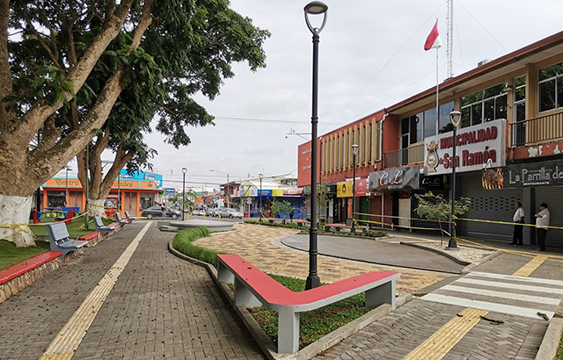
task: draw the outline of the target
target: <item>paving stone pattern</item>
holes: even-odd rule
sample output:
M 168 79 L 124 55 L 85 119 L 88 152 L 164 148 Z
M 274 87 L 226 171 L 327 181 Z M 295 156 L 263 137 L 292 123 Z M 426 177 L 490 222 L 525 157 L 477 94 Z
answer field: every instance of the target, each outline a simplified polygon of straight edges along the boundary
M 343 341 L 315 358 L 321 360 L 358 360 L 363 359 L 384 360 L 398 360 L 404 357 L 459 313 L 464 307 L 446 305 L 437 303 L 431 303 L 415 299 Z M 483 319 L 443 358 L 444 360 L 525 359 L 534 359 L 548 325 L 547 321 L 524 318 L 496 313 L 490 313 L 486 316 L 503 322 L 499 326 Z
M 235 231 L 224 233 L 215 233 L 210 237 L 198 240 L 196 243 L 200 246 L 226 252 L 240 255 L 265 272 L 302 278 L 306 277 L 308 273 L 308 254 L 302 251 L 291 249 L 283 245 L 277 246 L 271 241 L 300 233 L 299 230 L 247 224 L 234 224 Z M 401 273 L 401 277 L 397 284 L 397 293 L 411 293 L 442 280 L 450 275 L 441 273 L 413 270 L 376 265 L 362 262 L 319 256 L 318 261 L 318 270 L 321 281 L 332 282 L 344 279 L 370 271 L 396 271 Z
M 179 359 L 262 359 L 263 357 L 258 347 L 240 320 L 225 299 L 205 269 L 175 257 L 167 251 L 166 245 L 174 233 L 160 232 L 154 224 L 146 234 L 91 326 L 75 355 L 75 359 L 160 359 L 164 358 Z

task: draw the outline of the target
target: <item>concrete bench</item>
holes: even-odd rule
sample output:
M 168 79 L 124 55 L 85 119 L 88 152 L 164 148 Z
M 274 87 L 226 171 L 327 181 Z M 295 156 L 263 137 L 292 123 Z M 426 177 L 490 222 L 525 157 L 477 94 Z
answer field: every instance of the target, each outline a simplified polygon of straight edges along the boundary
M 134 220 L 130 215 L 129 211 L 125 211 L 125 214 L 127 221 L 128 219 L 131 224 Z
M 119 213 L 115 213 L 115 217 L 117 221 L 120 225 L 121 226 L 125 226 L 123 225 L 129 224 L 129 220 L 125 219 L 123 219 Z
M 95 226 L 97 231 L 101 231 L 103 236 L 107 235 L 108 234 L 116 229 L 115 223 L 107 226 L 105 226 L 100 216 L 95 216 L 94 219 Z
M 330 223 L 324 225 L 325 229 L 326 232 L 331 231 L 331 229 L 333 229 L 338 232 L 342 229 L 347 228 L 348 228 L 348 226 L 344 224 L 338 224 Z
M 73 252 L 83 247 L 89 243 L 87 241 L 83 241 L 71 240 L 65 222 L 58 223 L 48 224 L 48 231 L 50 239 L 50 251 L 59 251 L 62 253 L 61 256 L 63 258 L 69 253 Z
M 262 306 L 278 312 L 278 354 L 293 354 L 299 350 L 299 313 L 314 310 L 361 293 L 365 292 L 365 306 L 369 308 L 375 308 L 383 304 L 390 304 L 395 310 L 395 287 L 400 275 L 394 272 L 371 272 L 302 292 L 294 292 L 288 289 L 238 255 L 222 254 L 217 256 L 219 261 L 218 272 L 218 281 L 228 283 L 234 283 L 234 301 L 236 305 L 242 305 L 248 308 Z

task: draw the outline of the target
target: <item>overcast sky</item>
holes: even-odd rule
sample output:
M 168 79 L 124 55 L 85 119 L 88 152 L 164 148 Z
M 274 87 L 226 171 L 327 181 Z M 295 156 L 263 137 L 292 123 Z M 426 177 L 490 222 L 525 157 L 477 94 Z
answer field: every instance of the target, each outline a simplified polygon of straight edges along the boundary
M 303 8 L 308 1 L 286 0 L 232 0 L 232 7 L 241 14 L 252 18 L 255 25 L 270 31 L 272 35 L 265 43 L 267 67 L 252 74 L 246 64 L 234 64 L 235 77 L 225 81 L 220 94 L 212 103 L 200 96 L 196 99 L 217 117 L 215 126 L 187 129 L 193 143 L 177 150 L 163 142 L 163 137 L 156 132 L 147 136 L 147 142 L 160 153 L 153 161 L 156 170 L 168 180 L 181 180 L 181 168 L 186 167 L 190 187 L 225 182 L 227 176 L 209 171 L 213 169 L 230 173 L 230 180 L 239 180 L 262 173 L 267 176 L 295 172 L 297 167 L 297 146 L 306 140 L 296 136 L 285 137 L 291 131 L 310 133 L 312 45 L 310 33 L 304 21 Z M 446 44 L 446 0 L 400 0 L 394 1 L 372 0 L 325 0 L 329 7 L 327 25 L 321 34 L 320 51 L 319 135 L 323 134 L 435 85 L 435 51 L 425 52 L 422 47 L 437 17 L 443 43 Z M 454 75 L 470 70 L 482 59 L 493 59 L 562 30 L 563 0 L 454 0 Z M 446 47 L 440 49 L 440 81 L 446 77 Z M 232 118 L 263 119 L 270 121 L 237 120 Z M 164 185 L 179 188 L 181 184 L 170 182 Z

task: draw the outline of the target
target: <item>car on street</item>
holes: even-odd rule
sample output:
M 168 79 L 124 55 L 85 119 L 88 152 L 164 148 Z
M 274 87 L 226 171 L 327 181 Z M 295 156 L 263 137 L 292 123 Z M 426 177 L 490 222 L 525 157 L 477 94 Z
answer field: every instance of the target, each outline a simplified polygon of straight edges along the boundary
M 228 218 L 238 218 L 242 219 L 243 218 L 243 214 L 237 210 L 232 208 L 223 208 L 220 213 L 221 213 L 221 217 Z
M 213 217 L 218 217 L 221 212 L 224 209 L 219 207 L 218 208 L 214 208 L 212 214 Z
M 201 209 L 196 209 L 192 211 L 192 215 L 199 216 L 203 216 L 205 215 L 205 211 Z
M 142 211 L 141 215 L 142 217 L 146 217 L 147 219 L 160 218 L 162 217 L 162 210 L 160 205 L 155 205 L 150 207 L 143 210 Z M 177 219 L 181 216 L 181 212 L 177 210 L 167 208 L 166 215 L 166 217 L 169 217 L 173 219 Z

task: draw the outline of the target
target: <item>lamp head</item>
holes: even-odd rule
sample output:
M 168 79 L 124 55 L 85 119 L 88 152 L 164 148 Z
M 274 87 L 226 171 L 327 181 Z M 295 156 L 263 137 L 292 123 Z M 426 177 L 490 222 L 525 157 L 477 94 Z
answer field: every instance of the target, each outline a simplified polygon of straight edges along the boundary
M 461 119 L 461 112 L 455 110 L 449 113 L 451 125 L 452 124 L 456 129 Z
M 306 22 L 309 29 L 313 34 L 318 34 L 321 32 L 325 25 L 327 17 L 328 6 L 320 1 L 312 1 L 304 7 L 304 10 Z M 323 20 L 320 28 L 312 26 L 309 19 L 309 15 L 323 15 Z
M 354 144 L 350 147 L 352 147 L 352 151 L 355 156 L 357 154 L 359 149 L 359 145 L 358 144 Z
M 260 173 L 259 176 L 260 180 L 261 179 L 263 178 L 263 174 Z
M 187 170 L 187 168 L 182 168 L 183 175 L 184 174 L 186 174 Z

